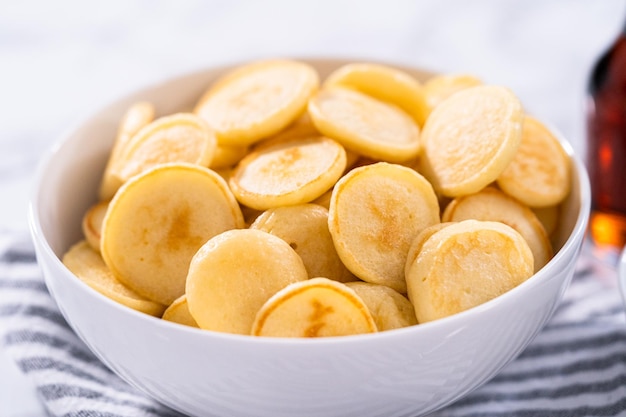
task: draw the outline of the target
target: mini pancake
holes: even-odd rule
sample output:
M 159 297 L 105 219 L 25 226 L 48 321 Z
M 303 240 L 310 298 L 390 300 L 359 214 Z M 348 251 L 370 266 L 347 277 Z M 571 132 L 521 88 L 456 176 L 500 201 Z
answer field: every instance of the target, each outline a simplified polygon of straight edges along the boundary
M 316 204 L 321 206 L 327 209 L 329 209 L 330 205 L 330 201 L 332 194 L 333 189 L 330 189 L 319 197 L 312 201 L 313 204 Z
M 553 256 L 553 250 L 549 237 L 541 223 L 531 209 L 497 189 L 493 187 L 487 187 L 479 192 L 468 196 L 458 197 L 449 204 L 443 214 L 442 221 L 447 222 L 456 222 L 469 219 L 496 221 L 509 225 L 521 234 L 529 245 L 534 257 L 534 273 L 542 268 Z
M 121 283 L 106 265 L 98 252 L 94 251 L 86 241 L 81 241 L 69 249 L 64 255 L 62 260 L 66 267 L 75 275 L 89 286 L 103 295 L 121 304 L 133 309 L 159 318 L 165 309 L 165 306 L 147 299 L 138 294 Z
M 408 252 L 406 263 L 405 267 L 413 263 L 419 254 L 421 250 L 423 245 L 427 239 L 435 233 L 452 224 L 455 222 L 444 222 L 435 224 L 424 229 L 416 236 L 411 245 Z
M 413 306 L 407 298 L 401 294 L 387 286 L 362 282 L 347 282 L 345 285 L 352 289 L 363 300 L 371 314 L 376 324 L 378 331 L 382 331 L 411 326 L 418 324 Z
M 244 65 L 227 74 L 210 87 L 195 107 L 194 112 L 204 119 L 216 132 L 219 144 L 234 146 L 247 146 L 277 133 L 286 127 L 304 113 L 308 100 L 319 87 L 319 76 L 313 67 L 304 63 L 287 60 L 271 60 Z
M 309 277 L 326 277 L 341 282 L 353 281 L 355 277 L 343 264 L 338 255 L 328 228 L 328 210 L 321 206 L 314 204 L 297 205 L 273 208 L 262 213 L 249 228 L 264 231 L 285 240 L 296 252 L 302 258 Z
M 427 120 L 422 133 L 422 140 L 424 148 L 420 162 L 420 168 L 436 190 L 446 196 L 452 197 L 474 193 L 496 180 L 515 156 L 520 144 L 523 112 L 519 100 L 507 88 L 496 86 L 477 86 L 456 93 L 437 106 Z
M 253 148 L 254 151 L 259 151 L 267 147 L 272 146 L 295 139 L 303 139 L 321 136 L 321 134 L 314 125 L 307 112 L 288 127 L 277 134 L 261 141 L 255 144 Z M 356 154 L 346 150 L 346 169 L 350 167 L 360 156 Z
M 353 89 L 382 101 L 396 105 L 414 118 L 418 126 L 423 126 L 427 115 L 427 109 L 422 86 L 418 80 L 404 71 L 386 65 L 367 63 L 350 63 L 339 68 L 329 75 L 324 83 L 324 87 L 340 86 Z
M 209 169 L 190 164 L 163 164 L 130 179 L 118 192 L 111 202 L 103 223 L 101 249 L 102 255 L 107 265 L 124 284 L 145 297 L 168 306 L 185 292 L 185 281 L 190 261 L 198 249 L 210 238 L 226 230 L 243 227 L 242 213 L 234 197 L 221 177 Z
M 428 117 L 434 108 L 443 101 L 457 92 L 472 87 L 482 85 L 481 80 L 471 75 L 465 74 L 443 74 L 432 77 L 423 84 L 423 90 L 424 100 L 426 104 L 426 116 Z
M 117 175 L 117 166 L 120 157 L 131 138 L 142 128 L 153 121 L 155 112 L 154 106 L 148 102 L 137 102 L 130 107 L 124 115 L 120 123 L 115 141 L 106 167 L 103 175 L 99 191 L 100 200 L 110 200 L 122 184 L 122 180 Z
M 571 185 L 571 170 L 569 157 L 555 136 L 541 122 L 530 116 L 525 116 L 523 126 L 521 144 L 514 158 L 497 179 L 498 186 L 505 192 L 530 207 L 544 207 L 557 205 L 568 195 Z
M 354 90 L 339 87 L 321 89 L 309 102 L 308 111 L 317 129 L 325 135 L 338 141 L 350 151 L 378 160 L 397 163 L 411 160 L 419 154 L 421 147 L 419 126 L 411 117 L 397 106 L 386 103 Z
M 255 318 L 251 333 L 254 336 L 281 337 L 323 337 L 342 336 L 377 332 L 376 324 L 363 300 L 351 289 L 344 284 L 324 278 L 318 277 L 305 281 L 292 284 L 283 289 L 270 298 L 261 308 Z
M 209 240 L 196 254 L 191 262 L 187 279 L 186 290 L 189 309 L 191 314 L 202 329 L 249 335 L 257 312 L 270 297 L 291 283 L 308 280 L 308 276 L 301 258 L 284 240 L 265 232 L 251 229 L 227 231 Z
M 520 234 L 512 228 L 500 222 L 489 222 L 474 220 L 466 220 L 448 226 L 431 235 L 424 243 L 417 257 L 406 265 L 406 276 L 409 298 L 413 304 L 418 322 L 424 323 L 452 315 L 482 304 L 510 290 L 523 282 L 533 274 L 533 256 L 526 242 Z
M 217 145 L 214 155 L 209 167 L 214 170 L 231 168 L 241 160 L 249 151 L 248 147 L 238 146 Z
M 168 321 L 192 327 L 199 327 L 194 319 L 191 315 L 188 308 L 187 298 L 186 295 L 182 295 L 182 296 L 175 300 L 165 311 L 162 316 L 162 319 Z
M 89 208 L 83 217 L 82 226 L 82 230 L 88 243 L 95 251 L 100 252 L 101 234 L 102 224 L 110 201 L 100 201 Z
M 329 212 L 329 229 L 339 256 L 350 271 L 363 281 L 386 285 L 401 293 L 406 293 L 406 285 L 404 277 L 404 268 L 408 251 L 413 240 L 423 229 L 439 222 L 439 208 L 436 196 L 431 186 L 426 179 L 412 169 L 398 165 L 381 162 L 354 169 L 337 182 L 332 194 Z
M 135 175 L 160 164 L 173 162 L 180 163 L 189 163 L 207 167 L 212 161 L 217 145 L 214 133 L 203 120 L 190 113 L 179 113 L 159 118 L 143 128 L 133 136 L 120 156 L 115 173 L 123 183 Z
M 331 188 L 343 173 L 346 165 L 346 153 L 342 146 L 334 140 L 324 137 L 313 137 L 311 138 L 295 139 L 262 148 L 246 156 L 237 166 L 229 182 L 231 188 L 238 201 L 249 207 L 260 210 L 276 207 L 310 202 Z
M 287 127 L 276 134 L 269 137 L 254 144 L 253 150 L 259 150 L 267 146 L 271 146 L 286 141 L 294 139 L 308 138 L 312 137 L 321 136 L 320 132 L 316 128 L 307 112 L 305 113 Z

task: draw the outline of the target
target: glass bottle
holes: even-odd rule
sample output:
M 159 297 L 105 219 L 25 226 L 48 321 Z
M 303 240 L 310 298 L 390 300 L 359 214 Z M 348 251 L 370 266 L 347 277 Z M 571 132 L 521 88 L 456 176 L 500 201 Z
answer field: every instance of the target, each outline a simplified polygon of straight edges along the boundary
M 616 263 L 618 255 L 626 243 L 626 28 L 625 28 L 596 63 L 591 73 L 588 88 L 587 139 L 586 163 L 589 173 L 592 190 L 592 198 L 590 224 L 590 235 L 595 251 L 600 257 Z

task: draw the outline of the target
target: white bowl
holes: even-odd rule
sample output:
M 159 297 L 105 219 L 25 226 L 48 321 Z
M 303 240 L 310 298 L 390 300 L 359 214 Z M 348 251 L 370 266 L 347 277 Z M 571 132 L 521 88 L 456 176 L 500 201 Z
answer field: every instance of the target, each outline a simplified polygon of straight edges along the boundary
M 64 252 L 82 236 L 80 224 L 83 213 L 96 199 L 96 190 L 121 115 L 130 104 L 141 99 L 154 102 L 160 114 L 189 109 L 223 68 L 196 72 L 137 92 L 111 105 L 89 118 L 60 142 L 42 164 L 30 212 L 30 224 L 38 258 L 49 289 L 66 319 L 77 333 L 101 360 L 124 379 L 160 402 L 192 416 L 336 416 L 343 415 L 415 416 L 425 414 L 448 404 L 483 384 L 522 351 L 551 316 L 571 278 L 585 233 L 590 204 L 590 189 L 585 169 L 568 144 L 563 142 L 572 159 L 573 175 L 572 191 L 564 205 L 563 215 L 556 239 L 557 254 L 541 271 L 513 290 L 483 305 L 447 318 L 417 326 L 375 334 L 323 339 L 274 339 L 215 333 L 169 323 L 134 311 L 105 298 L 74 277 L 59 260 Z M 345 62 L 340 60 L 308 60 L 324 75 Z M 423 71 L 409 70 L 422 80 L 426 75 Z

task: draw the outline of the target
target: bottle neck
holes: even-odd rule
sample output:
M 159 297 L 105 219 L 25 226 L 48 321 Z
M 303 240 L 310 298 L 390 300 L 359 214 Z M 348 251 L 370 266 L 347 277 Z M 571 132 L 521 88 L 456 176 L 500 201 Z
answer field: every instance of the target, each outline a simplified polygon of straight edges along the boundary
M 624 85 L 624 80 L 626 80 L 626 21 L 621 30 L 617 33 L 612 41 L 598 58 L 592 69 L 589 79 L 588 88 L 588 93 L 593 94 L 602 88 L 607 88 L 607 83 L 614 84 L 611 88 L 613 88 L 617 85 Z

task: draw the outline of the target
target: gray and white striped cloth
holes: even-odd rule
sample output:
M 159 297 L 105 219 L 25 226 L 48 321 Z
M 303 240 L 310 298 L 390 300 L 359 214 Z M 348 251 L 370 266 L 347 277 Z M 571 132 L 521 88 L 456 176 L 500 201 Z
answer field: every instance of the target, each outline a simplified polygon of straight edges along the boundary
M 557 416 L 626 416 L 626 333 L 625 316 L 617 286 L 617 275 L 615 270 L 595 262 L 587 255 L 579 260 L 574 278 L 553 318 L 527 349 L 487 384 L 454 404 L 433 414 L 434 417 Z M 154 401 L 121 380 L 99 361 L 78 338 L 64 320 L 47 290 L 37 264 L 29 236 L 0 233 L 0 348 L 8 352 L 22 371 L 32 379 L 50 415 L 68 417 L 168 417 L 181 415 Z

